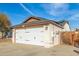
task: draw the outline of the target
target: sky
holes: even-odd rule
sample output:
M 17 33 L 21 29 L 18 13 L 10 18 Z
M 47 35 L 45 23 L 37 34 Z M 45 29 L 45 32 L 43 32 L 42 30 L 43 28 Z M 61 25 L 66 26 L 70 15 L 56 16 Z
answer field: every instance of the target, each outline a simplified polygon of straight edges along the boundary
M 65 20 L 69 21 L 69 22 L 71 29 L 79 28 L 79 4 L 77 3 L 25 3 L 27 4 L 23 3 L 0 3 L 0 13 L 2 13 L 6 15 L 7 15 L 8 18 L 12 24 L 12 26 L 15 25 L 22 23 L 25 19 L 26 21 L 28 17 L 33 16 L 45 18 L 51 20 L 60 21 L 61 20 Z

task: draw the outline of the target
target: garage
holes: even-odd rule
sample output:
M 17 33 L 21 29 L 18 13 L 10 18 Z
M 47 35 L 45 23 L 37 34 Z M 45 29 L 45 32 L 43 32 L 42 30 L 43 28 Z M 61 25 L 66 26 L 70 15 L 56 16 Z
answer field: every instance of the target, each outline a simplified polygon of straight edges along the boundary
M 52 46 L 54 46 L 60 44 L 60 32 L 63 31 L 63 27 L 61 26 L 59 22 L 57 22 L 43 18 L 35 17 L 31 17 L 25 20 L 25 21 L 20 24 L 13 27 L 12 32 L 12 43 L 18 43 L 27 44 L 36 45 L 43 46 L 48 48 Z
M 16 43 L 22 43 L 27 44 L 40 45 L 44 45 L 45 44 L 44 39 L 44 32 L 43 27 L 39 27 L 41 28 L 34 28 L 26 29 L 22 29 L 16 30 Z

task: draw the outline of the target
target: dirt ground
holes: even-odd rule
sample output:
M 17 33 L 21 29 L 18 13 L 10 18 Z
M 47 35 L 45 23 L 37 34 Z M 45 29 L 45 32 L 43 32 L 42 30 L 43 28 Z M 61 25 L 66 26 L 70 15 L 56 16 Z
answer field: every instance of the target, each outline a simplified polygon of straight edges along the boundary
M 48 48 L 46 48 L 38 46 L 25 44 L 13 44 L 12 45 L 11 40 L 5 40 L 3 41 L 4 40 L 0 41 L 0 56 L 78 56 L 79 54 L 78 54 L 73 51 L 74 49 L 74 47 L 67 45 L 59 45 L 54 47 Z

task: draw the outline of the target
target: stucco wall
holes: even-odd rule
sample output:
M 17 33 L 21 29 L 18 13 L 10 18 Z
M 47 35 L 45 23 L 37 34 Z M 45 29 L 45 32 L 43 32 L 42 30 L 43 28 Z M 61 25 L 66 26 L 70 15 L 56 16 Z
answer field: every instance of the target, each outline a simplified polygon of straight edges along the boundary
M 14 28 L 12 31 L 12 43 L 17 43 L 15 42 L 16 38 L 15 40 L 16 33 L 15 35 L 16 31 Z
M 35 28 L 31 28 L 21 29 L 15 29 L 17 30 L 13 29 L 13 31 L 12 42 L 15 43 L 13 42 L 19 43 L 30 44 L 43 46 L 48 47 L 50 46 L 50 37 L 49 26 L 47 25 L 43 25 L 45 26 Z M 30 34 L 26 34 L 26 32 L 32 32 Z M 35 40 L 32 38 L 34 37 L 38 38 Z M 46 31 L 46 27 L 48 27 L 47 29 Z M 15 42 L 15 40 L 16 40 L 16 41 Z
M 65 23 L 63 31 L 70 31 L 70 29 L 69 24 Z
M 57 45 L 60 44 L 60 35 L 62 28 L 60 28 L 54 25 L 50 24 L 50 35 L 52 42 L 53 45 Z
M 13 38 L 12 38 L 12 41 L 13 43 L 16 42 L 16 43 L 33 44 L 33 45 L 40 45 L 40 46 L 49 47 L 60 44 L 60 33 L 62 29 L 54 25 L 50 24 L 49 25 L 43 25 L 42 27 L 38 27 L 38 28 L 30 28 L 29 30 L 27 27 L 26 29 L 17 29 L 15 30 L 15 29 L 13 29 L 13 36 L 12 36 Z M 24 32 L 32 32 L 29 35 L 25 33 L 24 35 Z M 37 37 L 37 40 L 31 39 L 35 36 Z M 30 37 L 30 39 L 27 38 Z M 41 37 L 40 35 L 42 35 Z M 21 35 L 22 37 L 20 37 Z M 19 32 L 19 33 L 18 32 Z M 17 34 L 18 33 L 18 34 Z M 38 33 L 39 33 L 39 34 Z M 58 34 L 57 34 L 58 33 Z

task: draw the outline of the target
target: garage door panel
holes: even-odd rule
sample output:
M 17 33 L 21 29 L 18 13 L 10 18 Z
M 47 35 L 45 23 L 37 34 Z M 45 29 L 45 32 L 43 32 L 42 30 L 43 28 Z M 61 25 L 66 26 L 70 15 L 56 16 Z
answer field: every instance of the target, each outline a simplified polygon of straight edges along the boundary
M 44 43 L 43 39 L 44 41 L 44 33 L 43 28 L 34 28 L 32 29 L 26 29 L 17 31 L 16 36 L 16 42 L 18 42 L 28 44 L 29 43 L 37 45 L 43 45 Z

